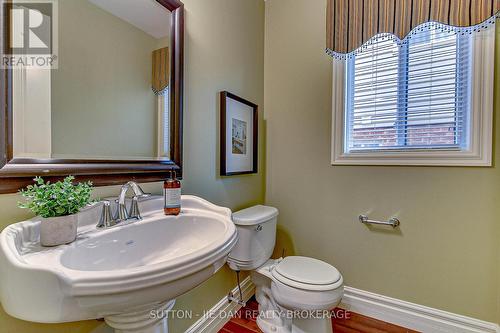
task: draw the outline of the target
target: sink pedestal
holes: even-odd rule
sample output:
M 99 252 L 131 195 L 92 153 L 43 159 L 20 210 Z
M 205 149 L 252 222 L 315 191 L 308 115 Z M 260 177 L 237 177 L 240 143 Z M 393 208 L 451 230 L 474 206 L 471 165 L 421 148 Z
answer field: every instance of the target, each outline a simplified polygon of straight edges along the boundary
M 114 328 L 116 333 L 168 333 L 168 311 L 172 309 L 175 303 L 175 300 L 171 300 L 163 303 L 146 306 L 143 308 L 133 312 L 109 316 L 104 318 L 106 323 L 111 327 Z

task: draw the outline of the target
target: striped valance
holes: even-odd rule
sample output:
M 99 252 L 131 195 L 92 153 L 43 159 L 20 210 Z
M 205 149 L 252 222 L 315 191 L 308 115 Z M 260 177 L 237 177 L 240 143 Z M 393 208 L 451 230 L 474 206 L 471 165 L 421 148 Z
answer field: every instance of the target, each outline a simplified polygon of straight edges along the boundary
M 152 54 L 152 87 L 153 91 L 157 94 L 162 94 L 164 90 L 168 87 L 170 78 L 169 65 L 169 51 L 168 47 L 154 50 Z
M 340 54 L 348 53 L 356 49 L 375 35 L 379 33 L 390 33 L 402 39 L 416 26 L 429 21 L 436 21 L 450 26 L 461 27 L 475 26 L 484 22 L 495 15 L 498 15 L 500 8 L 500 0 L 327 0 L 327 50 Z

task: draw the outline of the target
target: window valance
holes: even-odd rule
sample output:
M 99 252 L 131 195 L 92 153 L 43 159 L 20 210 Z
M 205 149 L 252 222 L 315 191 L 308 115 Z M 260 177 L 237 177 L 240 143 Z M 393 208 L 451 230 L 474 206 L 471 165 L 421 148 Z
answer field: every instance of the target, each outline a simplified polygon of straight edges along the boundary
M 494 22 L 495 17 L 499 16 L 500 6 L 500 0 L 327 0 L 327 50 L 333 55 L 345 55 L 357 49 L 374 36 L 380 33 L 390 33 L 402 40 L 416 27 L 423 23 L 431 21 L 442 23 L 454 27 L 473 27 L 471 31 L 480 29 L 488 23 Z
M 164 90 L 168 87 L 170 78 L 169 67 L 169 51 L 168 46 L 160 49 L 154 50 L 152 53 L 152 90 L 158 95 L 162 94 Z

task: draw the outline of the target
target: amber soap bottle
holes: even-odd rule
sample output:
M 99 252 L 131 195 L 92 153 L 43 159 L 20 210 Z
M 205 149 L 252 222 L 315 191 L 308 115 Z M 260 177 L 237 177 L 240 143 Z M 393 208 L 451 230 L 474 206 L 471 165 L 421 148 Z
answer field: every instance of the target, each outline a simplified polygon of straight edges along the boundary
M 170 174 L 170 178 L 164 182 L 164 211 L 165 215 L 178 215 L 181 210 L 181 183 L 176 177 L 176 172 L 171 170 Z

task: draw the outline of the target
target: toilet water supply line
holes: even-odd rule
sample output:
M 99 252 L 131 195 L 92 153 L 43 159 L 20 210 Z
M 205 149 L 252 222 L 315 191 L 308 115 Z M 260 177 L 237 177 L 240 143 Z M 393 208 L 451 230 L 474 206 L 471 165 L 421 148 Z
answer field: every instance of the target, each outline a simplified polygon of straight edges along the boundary
M 227 298 L 229 303 L 233 302 L 233 301 L 242 306 L 243 307 L 247 306 L 246 305 L 246 303 L 243 299 L 243 296 L 240 283 L 240 270 L 236 271 L 237 280 L 237 284 L 239 293 L 239 298 L 235 297 L 232 291 L 229 292 Z

